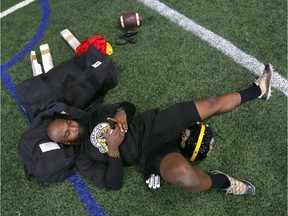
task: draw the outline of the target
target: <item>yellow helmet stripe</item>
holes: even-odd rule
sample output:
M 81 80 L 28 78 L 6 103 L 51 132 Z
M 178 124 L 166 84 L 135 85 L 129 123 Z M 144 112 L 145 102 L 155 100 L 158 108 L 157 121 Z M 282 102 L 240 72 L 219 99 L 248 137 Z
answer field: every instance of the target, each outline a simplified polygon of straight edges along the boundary
M 203 124 L 201 124 L 201 128 L 197 143 L 193 153 L 191 157 L 190 161 L 194 161 L 195 160 L 198 153 L 203 139 L 206 126 Z

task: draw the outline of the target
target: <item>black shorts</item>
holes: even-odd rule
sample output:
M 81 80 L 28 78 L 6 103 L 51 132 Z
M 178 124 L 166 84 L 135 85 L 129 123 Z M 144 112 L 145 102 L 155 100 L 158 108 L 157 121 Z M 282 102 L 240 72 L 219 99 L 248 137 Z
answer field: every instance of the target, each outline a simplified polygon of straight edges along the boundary
M 193 101 L 189 101 L 185 102 L 182 102 L 171 106 L 157 113 L 154 121 L 154 125 L 151 138 L 149 141 L 152 147 L 147 155 L 146 160 L 146 166 L 145 175 L 155 174 L 160 175 L 160 164 L 163 158 L 167 155 L 174 152 L 180 152 L 179 148 L 178 146 L 181 140 L 181 134 L 183 130 L 189 126 L 193 122 L 201 121 L 199 114 Z

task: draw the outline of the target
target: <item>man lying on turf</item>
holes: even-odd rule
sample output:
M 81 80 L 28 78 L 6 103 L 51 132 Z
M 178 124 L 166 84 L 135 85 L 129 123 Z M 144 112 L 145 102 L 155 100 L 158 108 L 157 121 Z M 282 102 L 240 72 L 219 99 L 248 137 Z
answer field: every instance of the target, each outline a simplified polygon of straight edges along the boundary
M 271 79 L 273 71 L 272 67 L 269 63 L 265 68 L 263 74 L 246 89 L 241 91 L 204 99 L 179 103 L 171 106 L 161 111 L 154 109 L 147 111 L 135 117 L 135 106 L 128 102 L 110 105 L 99 105 L 87 113 L 87 118 L 79 120 L 73 116 L 66 115 L 62 118 L 53 120 L 47 127 L 47 134 L 52 141 L 70 145 L 79 144 L 75 146 L 77 152 L 76 165 L 79 172 L 97 185 L 111 189 L 121 189 L 123 180 L 123 164 L 138 165 L 148 179 L 152 174 L 161 176 L 165 181 L 191 192 L 205 191 L 214 188 L 222 189 L 231 194 L 249 196 L 255 194 L 255 187 L 248 181 L 235 179 L 219 171 L 207 173 L 196 167 L 189 160 L 194 161 L 199 156 L 205 156 L 210 150 L 214 143 L 213 135 L 205 130 L 205 125 L 199 123 L 200 136 L 198 132 L 196 141 L 192 131 L 186 128 L 192 123 L 199 122 L 213 115 L 230 111 L 242 103 L 258 98 L 268 100 L 271 94 Z M 194 144 L 195 149 L 188 149 Z

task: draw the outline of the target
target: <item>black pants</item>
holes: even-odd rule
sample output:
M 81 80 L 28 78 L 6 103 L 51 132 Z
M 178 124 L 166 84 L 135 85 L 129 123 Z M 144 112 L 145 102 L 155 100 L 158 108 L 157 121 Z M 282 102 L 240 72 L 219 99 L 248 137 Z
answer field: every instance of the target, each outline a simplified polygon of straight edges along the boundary
M 193 122 L 201 121 L 199 114 L 193 101 L 188 101 L 186 102 L 182 102 L 171 106 L 163 110 L 158 112 L 155 118 L 154 125 L 151 138 L 150 137 L 149 141 L 153 147 L 146 155 L 145 177 L 149 177 L 151 173 L 155 174 L 160 175 L 160 164 L 163 158 L 167 155 L 174 152 L 180 152 L 178 145 L 180 144 L 182 131 L 189 126 Z

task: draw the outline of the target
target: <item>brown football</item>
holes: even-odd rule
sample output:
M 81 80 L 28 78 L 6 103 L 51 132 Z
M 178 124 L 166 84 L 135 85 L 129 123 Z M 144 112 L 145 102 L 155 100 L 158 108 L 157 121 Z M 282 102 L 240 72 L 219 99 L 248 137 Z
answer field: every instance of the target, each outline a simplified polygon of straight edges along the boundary
M 127 29 L 132 29 L 140 26 L 143 20 L 143 17 L 141 16 L 136 12 L 128 12 L 123 14 L 119 17 L 119 21 L 118 24 L 122 27 L 120 28 Z

